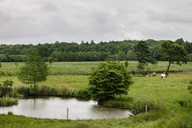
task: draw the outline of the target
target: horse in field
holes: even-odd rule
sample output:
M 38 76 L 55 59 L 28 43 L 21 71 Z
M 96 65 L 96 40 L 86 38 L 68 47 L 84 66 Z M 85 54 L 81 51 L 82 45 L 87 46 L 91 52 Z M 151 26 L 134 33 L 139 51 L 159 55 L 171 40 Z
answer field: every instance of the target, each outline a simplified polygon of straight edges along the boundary
M 163 72 L 163 74 L 161 74 L 161 78 L 167 78 L 168 74 L 167 72 Z
M 142 75 L 145 76 L 147 75 L 147 72 L 143 72 Z

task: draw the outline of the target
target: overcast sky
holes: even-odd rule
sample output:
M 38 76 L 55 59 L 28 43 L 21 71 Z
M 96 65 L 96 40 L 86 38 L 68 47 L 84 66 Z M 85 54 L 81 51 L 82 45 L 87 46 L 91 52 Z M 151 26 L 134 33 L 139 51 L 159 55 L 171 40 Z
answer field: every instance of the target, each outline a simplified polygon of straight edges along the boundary
M 174 41 L 179 38 L 182 38 L 186 41 L 192 42 L 192 0 L 0 0 L 0 44 L 23 44 L 54 43 L 55 41 L 64 42 L 75 42 L 79 43 L 83 40 L 84 42 L 94 40 L 96 44 L 101 41 L 106 41 L 115 40 L 119 41 L 127 39 L 128 40 L 144 40 L 148 39 L 163 40 L 172 40 Z

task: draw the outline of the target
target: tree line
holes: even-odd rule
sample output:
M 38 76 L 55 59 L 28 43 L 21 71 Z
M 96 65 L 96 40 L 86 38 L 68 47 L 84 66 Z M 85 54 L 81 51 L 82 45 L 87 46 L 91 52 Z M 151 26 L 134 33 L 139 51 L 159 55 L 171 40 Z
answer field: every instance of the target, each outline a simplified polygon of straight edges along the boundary
M 134 51 L 134 46 L 140 41 L 136 40 L 112 41 L 106 42 L 102 42 L 96 43 L 92 40 L 93 41 L 87 42 L 82 41 L 81 44 L 76 43 L 60 42 L 56 41 L 55 43 L 50 43 L 34 45 L 32 44 L 25 45 L 25 44 L 8 45 L 2 44 L 0 46 L 0 61 L 3 62 L 22 62 L 26 57 L 28 55 L 34 50 L 38 51 L 41 56 L 43 57 L 44 61 L 48 61 L 48 57 L 53 57 L 55 62 L 68 61 L 101 61 L 105 60 L 109 58 L 116 60 L 127 60 L 131 61 L 133 60 L 137 60 L 137 56 L 135 52 Z M 145 40 L 145 42 L 149 48 L 149 49 L 151 53 L 151 57 L 155 59 L 156 60 L 160 61 L 167 60 L 159 52 L 161 45 L 165 40 L 155 41 L 157 40 L 147 39 L 149 40 Z M 175 44 L 176 43 L 183 46 L 187 53 L 188 60 L 192 62 L 192 43 L 187 41 L 185 41 L 181 38 L 175 41 Z

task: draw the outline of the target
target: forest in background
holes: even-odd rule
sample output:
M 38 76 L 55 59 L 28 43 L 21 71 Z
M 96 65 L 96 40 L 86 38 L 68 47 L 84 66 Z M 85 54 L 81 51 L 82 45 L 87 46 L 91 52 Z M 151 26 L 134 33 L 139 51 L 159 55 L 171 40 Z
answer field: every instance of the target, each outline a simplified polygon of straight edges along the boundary
M 137 60 L 136 55 L 133 50 L 134 46 L 139 42 L 139 40 L 135 40 L 113 41 L 96 43 L 92 40 L 93 41 L 87 42 L 82 41 L 81 44 L 79 44 L 74 42 L 70 43 L 66 42 L 60 42 L 56 41 L 55 43 L 48 43 L 35 45 L 31 44 L 21 44 L 11 45 L 1 44 L 0 47 L 0 61 L 3 62 L 20 62 L 24 61 L 26 56 L 31 53 L 32 50 L 37 50 L 39 53 L 44 59 L 44 61 L 48 61 L 48 57 L 53 57 L 55 62 L 74 61 L 101 61 L 105 60 L 109 58 L 116 60 L 126 60 L 133 61 Z M 162 40 L 158 41 L 151 39 L 147 39 L 149 40 L 145 40 L 146 44 L 148 45 L 151 52 L 153 58 L 159 61 L 164 61 L 163 56 L 159 54 L 159 49 L 161 48 L 161 44 L 166 40 Z M 174 41 L 177 43 L 183 46 L 187 52 L 188 58 L 189 61 L 192 62 L 192 43 L 187 41 L 185 41 L 181 38 Z

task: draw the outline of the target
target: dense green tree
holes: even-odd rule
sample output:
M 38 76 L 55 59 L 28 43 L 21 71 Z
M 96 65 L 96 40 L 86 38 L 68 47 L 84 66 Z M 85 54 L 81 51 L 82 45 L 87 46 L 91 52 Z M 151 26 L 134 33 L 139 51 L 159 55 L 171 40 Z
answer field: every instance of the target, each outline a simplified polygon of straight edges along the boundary
M 1 62 L 8 62 L 7 55 L 5 54 L 0 54 L 0 58 Z
M 161 60 L 162 58 L 162 57 L 158 52 L 161 47 L 160 45 L 156 45 L 152 47 L 151 46 L 150 50 L 152 54 L 152 57 L 157 60 Z
M 125 64 L 124 62 L 126 69 L 128 66 L 129 65 L 127 60 L 125 60 Z
M 189 62 L 192 62 L 192 53 L 187 55 Z
M 89 78 L 89 89 L 93 99 L 94 100 L 98 101 L 99 104 L 101 104 L 105 101 L 106 101 L 115 97 L 115 95 L 127 94 L 128 92 L 129 87 L 132 83 L 132 81 L 131 77 L 128 73 L 127 69 L 123 63 L 112 61 L 107 61 L 106 63 L 102 63 L 97 67 L 95 67 L 92 71 L 91 75 Z
M 184 40 L 181 38 L 179 39 L 178 39 L 174 42 L 180 45 L 183 45 L 184 44 Z
M 126 55 L 127 60 L 137 60 L 136 55 L 133 51 L 134 50 L 129 50 L 127 53 L 127 57 Z
M 188 54 L 191 54 L 192 52 L 192 43 L 187 42 L 186 41 L 183 45 Z
M 57 61 L 62 61 L 62 52 L 58 51 L 60 52 L 57 51 L 55 51 L 49 56 L 52 57 L 53 57 L 55 62 L 56 61 L 59 62 Z
M 77 61 L 84 61 L 85 60 L 85 56 L 83 52 L 79 52 L 78 54 Z
M 95 44 L 94 41 L 95 40 L 91 40 L 90 44 L 93 44 L 91 45 Z
M 54 58 L 53 57 L 49 57 L 48 60 L 48 61 L 50 65 L 51 68 L 53 61 L 54 63 Z
M 167 71 L 168 72 L 171 65 L 172 64 L 176 63 L 177 64 L 181 66 L 181 63 L 187 63 L 188 59 L 187 58 L 187 53 L 183 46 L 175 43 L 176 42 L 170 41 L 164 41 L 161 46 L 161 49 L 159 50 L 160 54 L 161 54 L 165 57 L 163 58 L 169 62 L 168 66 Z
M 136 55 L 138 62 L 138 66 L 137 66 L 139 70 L 139 73 L 144 67 L 142 66 L 146 66 L 144 65 L 148 66 L 148 63 L 155 64 L 156 62 L 157 61 L 153 58 L 148 46 L 147 45 L 145 41 L 139 41 L 134 47 L 134 51 Z
M 18 73 L 18 79 L 24 83 L 28 84 L 32 84 L 36 85 L 38 83 L 46 80 L 48 75 L 48 65 L 44 62 L 43 61 L 42 57 L 37 53 L 39 52 L 32 51 L 32 53 L 31 54 L 27 56 L 25 63 L 25 65 L 21 67 L 20 66 L 20 71 Z
M 38 46 L 38 52 L 40 56 L 44 57 L 48 57 L 49 55 L 49 49 L 48 48 L 44 46 L 40 46 L 39 48 Z
M 54 57 L 55 61 L 88 61 L 95 60 L 99 61 L 104 60 L 108 58 L 108 53 L 110 53 L 110 57 L 117 60 L 125 60 L 118 56 L 123 52 L 127 55 L 127 60 L 137 60 L 136 56 L 132 54 L 132 50 L 133 50 L 135 45 L 137 45 L 139 41 L 135 40 L 134 40 L 113 41 L 96 43 L 92 40 L 92 41 L 84 43 L 83 40 L 81 44 L 78 44 L 74 42 L 69 43 L 65 42 L 60 42 L 56 41 L 55 43 L 45 44 L 31 45 L 33 44 L 25 45 L 19 45 L 21 44 L 13 45 L 9 45 L 1 44 L 0 47 L 0 56 L 4 58 L 0 61 L 5 62 L 10 62 L 21 61 L 21 55 L 25 56 L 31 53 L 32 50 L 38 50 L 40 55 L 42 56 L 45 61 L 48 61 L 48 57 L 50 56 Z M 146 45 L 149 49 L 150 53 L 152 54 L 152 58 L 156 59 L 157 60 L 163 60 L 163 56 L 159 54 L 159 50 L 161 46 L 161 45 L 164 41 L 162 40 L 158 41 L 151 39 L 149 39 L 145 41 Z M 183 42 L 185 41 L 181 38 L 177 40 L 176 41 L 177 44 L 182 44 L 187 52 L 187 54 L 191 54 L 192 52 L 192 43 L 188 42 L 189 41 Z M 84 57 L 79 58 L 80 52 L 83 53 Z M 101 56 L 101 52 L 104 55 L 106 56 Z M 99 52 L 96 55 L 95 52 Z M 74 58 L 70 58 L 71 55 Z
M 126 56 L 125 52 L 121 51 L 119 51 L 117 55 L 118 60 L 122 60 L 120 61 L 125 60 L 126 60 Z
M 136 54 L 136 55 L 138 62 L 143 64 L 148 65 L 148 63 L 156 64 L 154 63 L 156 62 L 154 58 L 152 58 L 152 55 L 149 49 L 149 48 L 145 42 L 146 41 L 139 41 L 138 44 L 137 43 L 134 47 L 134 51 Z

